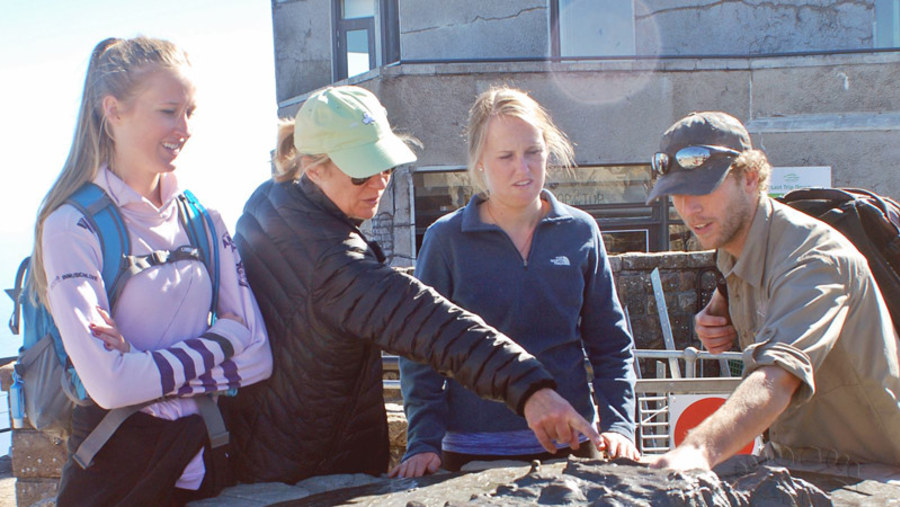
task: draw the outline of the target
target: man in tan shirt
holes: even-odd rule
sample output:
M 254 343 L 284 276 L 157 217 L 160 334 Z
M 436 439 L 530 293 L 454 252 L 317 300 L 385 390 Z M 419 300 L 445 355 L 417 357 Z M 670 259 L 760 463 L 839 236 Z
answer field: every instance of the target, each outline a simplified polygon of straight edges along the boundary
M 660 152 L 654 156 L 653 169 L 658 178 L 647 202 L 669 194 L 677 211 L 704 248 L 717 249 L 717 264 L 728 285 L 717 291 L 695 320 L 698 337 L 714 354 L 729 349 L 737 338 L 744 353 L 745 378 L 723 406 L 691 432 L 680 446 L 657 459 L 653 466 L 677 469 L 708 469 L 730 457 L 764 430 L 769 429 L 767 452 L 774 457 L 798 461 L 900 465 L 900 361 L 898 339 L 888 311 L 864 257 L 844 236 L 821 222 L 766 196 L 771 168 L 763 152 L 753 149 L 748 132 L 738 120 L 721 112 L 693 113 L 674 124 L 663 136 Z

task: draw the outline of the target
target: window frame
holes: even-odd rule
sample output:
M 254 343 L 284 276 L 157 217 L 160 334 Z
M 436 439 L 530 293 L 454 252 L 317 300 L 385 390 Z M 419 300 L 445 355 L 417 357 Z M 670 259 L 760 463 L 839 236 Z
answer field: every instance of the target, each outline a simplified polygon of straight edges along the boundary
M 875 13 L 873 41 L 873 47 L 878 48 L 895 48 L 900 47 L 900 1 L 896 0 L 875 0 L 874 5 Z
M 333 40 L 332 48 L 333 56 L 333 81 L 337 82 L 351 77 L 349 71 L 347 33 L 356 30 L 366 30 L 368 38 L 369 71 L 381 65 L 385 65 L 400 61 L 399 21 L 399 7 L 398 0 L 373 0 L 375 4 L 375 16 L 347 19 L 343 18 L 342 0 L 332 0 Z M 380 34 L 380 47 L 376 42 Z
M 561 54 L 561 37 L 560 14 L 560 0 L 549 0 L 550 36 L 550 57 L 554 60 L 588 58 L 628 56 L 634 56 L 636 49 L 636 40 L 632 41 L 635 46 L 634 50 L 630 53 L 620 54 L 576 55 L 563 57 Z M 632 19 L 632 38 L 636 37 L 636 28 L 634 19 Z M 633 1 L 632 1 L 632 10 L 634 10 Z

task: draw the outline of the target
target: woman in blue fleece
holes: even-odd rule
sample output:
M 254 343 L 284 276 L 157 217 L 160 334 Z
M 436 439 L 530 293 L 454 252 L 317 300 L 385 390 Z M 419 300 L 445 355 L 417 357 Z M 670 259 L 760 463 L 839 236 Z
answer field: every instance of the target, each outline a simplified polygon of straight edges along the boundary
M 479 315 L 535 355 L 554 376 L 560 392 L 587 420 L 598 420 L 605 451 L 611 457 L 639 458 L 634 443 L 634 380 L 632 342 L 618 298 L 598 226 L 590 215 L 560 202 L 544 187 L 548 159 L 568 169 L 573 164 L 573 146 L 554 124 L 545 110 L 524 92 L 509 88 L 494 88 L 480 95 L 470 111 L 468 127 L 469 173 L 479 192 L 466 206 L 437 220 L 427 231 L 417 261 L 416 276 L 459 305 Z M 423 364 L 401 359 L 400 368 L 405 410 L 409 422 L 407 454 L 391 475 L 411 478 L 434 472 L 440 467 L 454 471 L 470 461 L 508 459 L 525 460 L 563 457 L 569 454 L 597 457 L 595 447 L 585 444 L 575 451 L 560 443 L 555 454 L 547 453 L 529 430 L 526 421 L 499 403 L 486 401 Z M 594 394 L 592 398 L 584 361 L 586 354 L 592 367 Z

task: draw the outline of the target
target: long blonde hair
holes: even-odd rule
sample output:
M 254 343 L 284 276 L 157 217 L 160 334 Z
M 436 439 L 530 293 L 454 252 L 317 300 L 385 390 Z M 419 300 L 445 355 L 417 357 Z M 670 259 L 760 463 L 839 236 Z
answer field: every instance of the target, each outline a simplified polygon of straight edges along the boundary
M 481 172 L 476 169 L 482 155 L 489 122 L 493 117 L 516 117 L 534 125 L 542 134 L 549 153 L 548 164 L 567 170 L 574 166 L 574 148 L 566 135 L 554 124 L 550 115 L 541 105 L 522 90 L 505 86 L 492 88 L 480 94 L 469 111 L 468 122 L 466 130 L 468 145 L 468 172 L 474 185 L 479 192 L 486 194 L 487 188 Z
M 61 172 L 40 205 L 35 226 L 34 246 L 29 281 L 35 295 L 45 304 L 48 283 L 43 263 L 42 240 L 43 226 L 47 217 L 63 204 L 81 185 L 94 179 L 100 167 L 111 162 L 114 154 L 115 143 L 108 129 L 102 107 L 103 97 L 112 96 L 123 102 L 130 100 L 138 90 L 148 72 L 162 68 L 178 69 L 190 65 L 187 54 L 169 41 L 139 36 L 131 39 L 108 38 L 97 44 L 93 50 L 87 72 L 74 136 L 70 150 Z

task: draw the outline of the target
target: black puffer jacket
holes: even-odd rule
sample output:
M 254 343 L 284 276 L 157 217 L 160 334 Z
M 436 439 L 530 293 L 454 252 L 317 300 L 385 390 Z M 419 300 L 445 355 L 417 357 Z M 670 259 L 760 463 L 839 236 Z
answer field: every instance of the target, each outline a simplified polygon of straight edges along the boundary
M 380 349 L 427 363 L 483 396 L 504 401 L 520 414 L 526 399 L 537 389 L 556 385 L 538 361 L 478 317 L 459 308 L 422 283 L 383 264 L 383 255 L 376 244 L 367 242 L 355 223 L 344 214 L 305 176 L 295 183 L 264 183 L 252 194 L 237 225 L 236 242 L 267 325 L 274 358 L 274 371 L 270 380 L 241 389 L 237 397 L 221 401 L 231 430 L 237 477 L 244 482 L 277 481 L 292 483 L 314 475 L 361 472 L 383 474 L 389 461 L 387 427 L 382 395 Z

